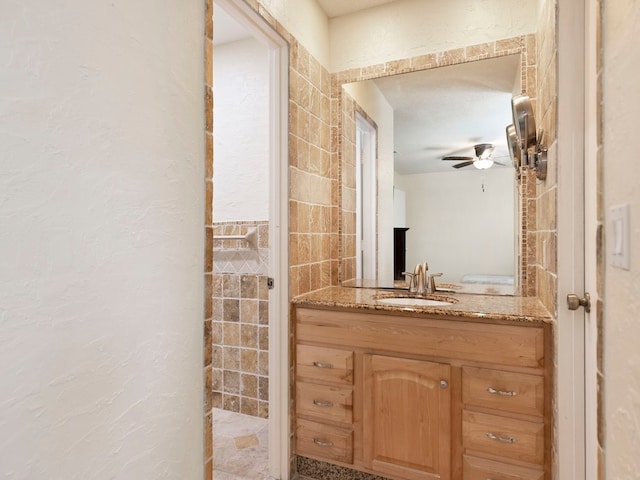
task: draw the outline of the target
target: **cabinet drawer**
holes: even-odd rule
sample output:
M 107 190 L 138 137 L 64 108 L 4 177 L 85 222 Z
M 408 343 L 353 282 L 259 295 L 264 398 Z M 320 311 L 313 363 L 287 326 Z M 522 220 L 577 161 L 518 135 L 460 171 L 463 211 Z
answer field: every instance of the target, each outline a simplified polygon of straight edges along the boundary
M 544 424 L 540 422 L 532 422 L 474 412 L 463 411 L 463 447 L 466 449 L 509 458 L 525 462 L 542 465 L 544 458 Z
M 300 419 L 297 419 L 296 434 L 296 453 L 300 455 L 307 455 L 347 463 L 352 463 L 353 459 L 353 432 L 349 429 L 341 429 L 323 424 Z
M 298 377 L 321 381 L 351 385 L 353 382 L 353 351 L 322 347 L 318 347 L 305 345 L 297 345 L 296 372 Z
M 463 371 L 463 401 L 465 405 L 470 405 L 529 415 L 542 416 L 544 412 L 544 382 L 542 376 L 500 371 L 496 370 L 465 367 Z
M 527 468 L 479 458 L 468 456 L 464 456 L 463 463 L 463 480 L 544 480 L 544 470 Z
M 324 420 L 330 420 L 338 422 L 351 424 L 352 420 L 353 394 L 350 388 L 319 385 L 302 382 L 296 382 L 296 412 L 300 415 L 307 415 L 317 417 Z

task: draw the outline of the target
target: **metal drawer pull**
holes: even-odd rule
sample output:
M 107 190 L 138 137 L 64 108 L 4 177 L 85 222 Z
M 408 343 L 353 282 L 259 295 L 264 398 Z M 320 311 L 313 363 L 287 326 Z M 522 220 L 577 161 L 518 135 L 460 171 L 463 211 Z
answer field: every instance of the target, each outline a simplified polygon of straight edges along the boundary
M 507 437 L 500 436 L 490 432 L 487 432 L 486 435 L 489 439 L 495 440 L 504 443 L 508 443 L 512 444 L 517 442 L 516 438 L 511 436 Z
M 314 444 L 315 444 L 322 447 L 332 447 L 333 445 L 334 444 L 330 441 L 322 440 L 318 438 L 313 438 L 313 440 Z
M 510 396 L 512 397 L 517 395 L 517 391 L 506 391 L 494 389 L 494 388 L 490 386 L 485 390 L 491 394 L 502 396 Z
M 333 364 L 329 363 L 326 363 L 315 361 L 313 362 L 313 366 L 314 366 L 318 368 L 333 369 Z
M 325 401 L 314 399 L 313 402 L 314 405 L 320 407 L 333 407 L 333 402 L 329 401 Z

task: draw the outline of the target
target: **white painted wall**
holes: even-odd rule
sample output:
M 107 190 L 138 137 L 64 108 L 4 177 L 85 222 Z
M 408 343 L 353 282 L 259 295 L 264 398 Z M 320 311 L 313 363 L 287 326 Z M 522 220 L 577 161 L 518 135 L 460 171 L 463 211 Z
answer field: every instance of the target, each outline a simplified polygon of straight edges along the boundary
M 203 477 L 203 397 L 202 364 L 204 197 L 203 0 L 158 3 L 152 0 L 57 0 L 44 6 L 40 0 L 4 0 L 0 22 L 0 228 L 0 477 L 15 479 L 143 479 Z
M 259 0 L 260 4 L 264 6 L 296 39 L 303 46 L 327 69 L 329 66 L 329 21 L 324 12 L 315 0 Z
M 406 192 L 395 185 L 393 191 L 394 219 L 394 228 L 402 228 L 406 227 Z
M 517 1 L 517 8 L 511 0 L 457 0 L 454 5 L 450 0 L 402 0 L 329 20 L 329 48 L 331 63 L 330 71 L 335 72 L 405 58 L 478 44 L 535 32 L 539 8 L 538 0 Z
M 268 48 L 253 38 L 243 40 L 214 47 L 214 155 L 215 159 L 214 182 L 214 221 L 237 221 L 268 220 L 269 216 L 269 75 Z
M 515 256 L 514 247 L 515 229 L 513 220 L 515 207 L 514 190 L 514 170 L 505 168 L 492 168 L 482 172 L 472 167 L 451 172 L 405 175 L 396 175 L 406 193 L 407 237 L 407 265 L 415 265 L 426 260 L 432 273 L 443 272 L 442 281 L 458 282 L 463 274 L 490 274 L 513 275 Z
M 640 336 L 640 193 L 634 148 L 629 148 L 629 140 L 636 137 L 635 119 L 640 101 L 640 92 L 637 81 L 640 71 L 640 52 L 637 47 L 637 40 L 640 36 L 640 3 L 630 1 L 604 2 L 604 67 L 603 84 L 604 106 L 604 131 L 605 207 L 627 203 L 631 205 L 631 269 L 627 271 L 607 266 L 605 292 L 604 346 L 606 439 L 605 444 L 606 479 L 635 479 L 640 469 L 640 362 L 639 340 Z
M 393 110 L 373 82 L 357 82 L 343 86 L 347 92 L 375 123 L 377 127 L 378 153 L 378 279 L 393 279 L 393 232 L 394 224 L 393 189 Z

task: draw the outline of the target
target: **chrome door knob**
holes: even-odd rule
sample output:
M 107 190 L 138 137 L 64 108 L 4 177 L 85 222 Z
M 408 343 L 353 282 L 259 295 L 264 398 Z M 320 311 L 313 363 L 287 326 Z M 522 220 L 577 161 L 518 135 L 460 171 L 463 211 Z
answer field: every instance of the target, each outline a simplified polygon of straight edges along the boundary
M 569 310 L 577 310 L 580 306 L 584 307 L 586 312 L 590 313 L 591 304 L 590 295 L 587 291 L 582 298 L 575 294 L 567 294 L 567 302 Z

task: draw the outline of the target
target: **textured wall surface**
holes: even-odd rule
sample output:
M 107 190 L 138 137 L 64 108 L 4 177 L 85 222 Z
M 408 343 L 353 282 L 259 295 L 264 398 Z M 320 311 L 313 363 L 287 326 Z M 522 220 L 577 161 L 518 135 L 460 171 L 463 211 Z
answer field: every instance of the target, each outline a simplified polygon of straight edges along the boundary
M 261 220 L 269 218 L 269 87 L 269 49 L 253 37 L 243 40 L 215 46 L 213 67 L 214 97 L 214 121 L 215 129 L 214 140 L 215 168 L 213 201 L 215 206 L 213 217 L 215 222 Z
M 637 81 L 640 70 L 640 51 L 637 47 L 637 41 L 640 36 L 640 3 L 631 1 L 604 2 L 603 25 L 604 55 L 603 59 L 604 141 L 604 178 L 605 220 L 608 207 L 627 203 L 631 205 L 631 270 L 623 270 L 607 265 L 605 273 L 604 370 L 606 381 L 605 401 L 606 431 L 605 449 L 606 476 L 609 480 L 636 478 L 640 469 L 640 351 L 637 344 L 640 337 L 640 201 L 640 190 L 636 171 L 632 164 L 637 159 L 634 150 L 628 148 L 628 140 L 636 135 L 634 119 L 640 103 L 640 92 Z
M 158 478 L 203 478 L 202 370 L 204 162 L 203 37 L 203 0 L 178 2 L 57 0 L 45 6 L 38 0 L 2 1 L 0 22 L 0 311 L 0 477 L 17 479 Z
M 329 63 L 329 23 L 324 13 L 315 1 L 267 0 L 249 0 L 248 4 L 261 4 L 266 10 L 262 10 L 263 16 L 276 19 L 282 28 L 287 32 L 284 37 L 291 36 L 314 58 L 326 68 Z
M 329 23 L 329 34 L 331 62 L 330 71 L 334 72 L 378 64 L 402 58 L 414 57 L 436 52 L 451 50 L 536 32 L 538 0 L 519 1 L 516 9 L 510 0 L 459 0 L 453 9 L 450 0 L 402 0 L 348 15 L 331 19 Z

